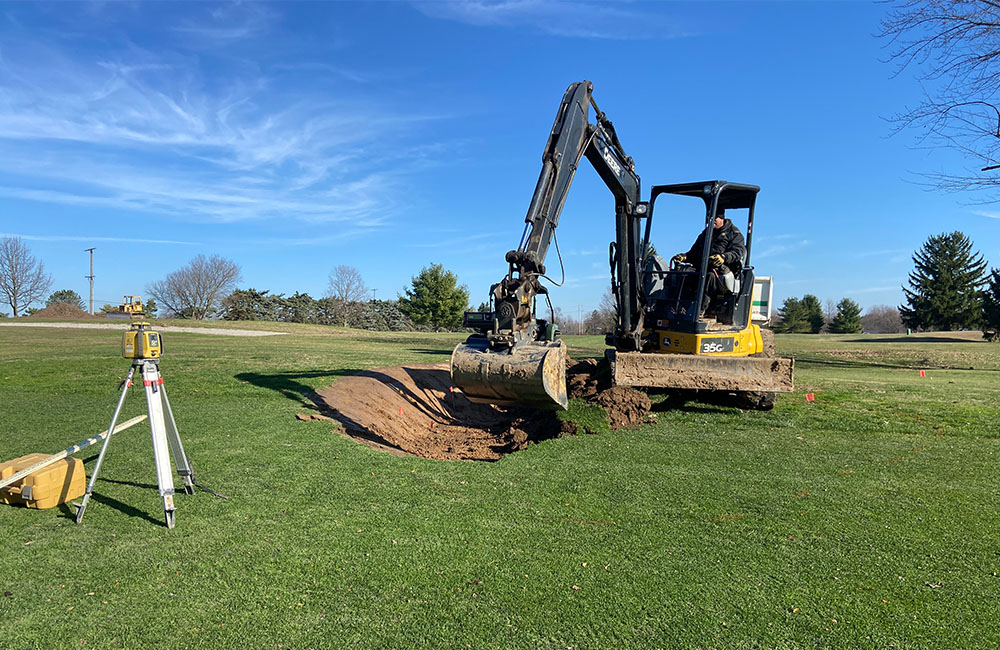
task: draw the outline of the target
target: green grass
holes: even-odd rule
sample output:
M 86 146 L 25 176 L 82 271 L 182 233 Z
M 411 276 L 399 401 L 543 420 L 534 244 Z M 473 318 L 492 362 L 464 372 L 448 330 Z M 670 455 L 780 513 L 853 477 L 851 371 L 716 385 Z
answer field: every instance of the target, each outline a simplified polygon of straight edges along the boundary
M 942 336 L 778 336 L 779 353 L 795 355 L 797 392 L 780 397 L 773 412 L 758 413 L 693 402 L 680 409 L 657 411 L 657 425 L 550 440 L 492 463 L 446 462 L 386 455 L 334 434 L 328 422 L 295 420 L 310 404 L 305 395 L 355 370 L 407 362 L 446 361 L 458 335 L 361 333 L 341 329 L 282 325 L 286 337 L 246 338 L 170 333 L 162 369 L 183 441 L 201 482 L 231 497 L 227 502 L 203 492 L 177 496 L 177 528 L 163 527 L 148 430 L 142 424 L 114 438 L 83 525 L 76 526 L 69 507 L 43 511 L 0 506 L 0 594 L 0 644 L 5 648 L 103 647 L 254 648 L 424 647 L 428 648 L 807 647 L 983 648 L 1000 646 L 1000 480 L 1000 346 Z M 2 327 L 0 331 L 0 459 L 61 449 L 107 427 L 128 363 L 118 356 L 119 334 L 107 331 Z M 573 357 L 601 354 L 600 337 L 567 337 Z M 146 412 L 141 391 L 127 399 L 124 418 Z M 571 417 L 599 424 L 601 415 L 577 403 Z M 79 453 L 92 471 L 98 448 Z

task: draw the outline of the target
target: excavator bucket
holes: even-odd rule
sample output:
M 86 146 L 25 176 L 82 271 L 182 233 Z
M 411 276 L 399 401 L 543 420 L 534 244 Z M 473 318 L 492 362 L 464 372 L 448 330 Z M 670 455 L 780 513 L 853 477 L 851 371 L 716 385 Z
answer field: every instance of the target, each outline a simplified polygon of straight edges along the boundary
M 524 405 L 551 410 L 566 409 L 568 405 L 566 378 L 566 347 L 562 341 L 523 344 L 512 351 L 493 351 L 484 343 L 480 346 L 477 342 L 460 344 L 454 350 L 451 359 L 451 376 L 453 381 L 472 402 L 504 405 Z
M 614 385 L 723 391 L 791 392 L 794 388 L 793 381 L 794 360 L 789 358 L 765 357 L 712 357 L 692 355 L 633 352 L 618 352 L 608 349 L 606 356 L 611 366 Z

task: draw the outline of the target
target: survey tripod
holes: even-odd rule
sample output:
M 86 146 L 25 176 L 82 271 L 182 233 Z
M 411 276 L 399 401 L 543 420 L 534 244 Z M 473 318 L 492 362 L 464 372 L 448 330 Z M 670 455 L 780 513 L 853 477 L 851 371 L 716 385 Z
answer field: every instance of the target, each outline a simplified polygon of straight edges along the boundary
M 108 430 L 114 429 L 136 370 L 140 368 L 147 404 L 159 492 L 163 502 L 166 526 L 171 529 L 175 526 L 174 486 L 170 463 L 172 453 L 178 473 L 183 481 L 185 494 L 193 494 L 196 484 L 192 465 L 184 451 L 159 369 L 160 341 L 159 334 L 147 329 L 148 323 L 134 323 L 123 339 L 123 356 L 134 359 L 122 386 L 122 390 Z M 81 523 L 112 437 L 108 435 L 105 439 L 82 501 L 76 513 L 76 524 Z

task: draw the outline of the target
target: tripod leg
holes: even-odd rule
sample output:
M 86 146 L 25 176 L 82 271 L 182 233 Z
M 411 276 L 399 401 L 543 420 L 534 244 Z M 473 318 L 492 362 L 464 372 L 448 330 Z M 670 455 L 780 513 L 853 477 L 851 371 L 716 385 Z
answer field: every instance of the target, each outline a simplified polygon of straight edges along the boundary
M 193 466 L 184 451 L 183 447 L 164 385 L 161 384 L 159 392 L 165 417 L 165 423 L 166 435 L 178 474 L 183 480 L 186 494 L 194 494 L 194 475 Z
M 96 463 L 93 472 L 82 501 L 78 508 L 76 516 L 76 524 L 81 523 L 87 505 L 91 496 L 110 441 L 116 424 L 125 400 L 128 390 L 132 384 L 132 379 L 135 369 L 135 365 L 132 365 L 128 372 L 115 410 L 108 429 L 108 434 L 104 441 Z
M 156 364 L 147 360 L 143 365 L 142 373 L 147 402 L 159 491 L 163 501 L 166 526 L 173 529 L 175 522 L 174 516 L 175 508 L 173 499 L 174 490 L 162 401 L 159 394 L 162 390 L 162 381 Z

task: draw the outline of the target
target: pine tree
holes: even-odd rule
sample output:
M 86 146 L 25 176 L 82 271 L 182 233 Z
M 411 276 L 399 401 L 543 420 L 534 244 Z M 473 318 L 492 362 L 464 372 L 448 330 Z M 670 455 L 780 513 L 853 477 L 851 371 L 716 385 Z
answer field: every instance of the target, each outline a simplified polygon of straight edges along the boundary
M 836 315 L 830 325 L 830 331 L 834 333 L 858 333 L 862 331 L 861 320 L 861 308 L 856 302 L 849 298 L 844 298 L 838 303 Z
M 991 340 L 994 340 L 998 332 L 1000 332 L 1000 269 L 991 269 L 988 281 L 987 289 L 984 293 L 983 302 L 983 322 L 984 334 L 992 334 Z
M 981 289 L 984 284 L 987 264 L 981 254 L 972 250 L 973 244 L 964 233 L 956 232 L 931 236 L 913 256 L 915 268 L 909 275 L 909 288 L 903 287 L 908 306 L 900 306 L 902 320 L 909 328 L 925 330 L 950 330 L 972 328 L 980 324 L 983 314 Z
M 461 325 L 463 314 L 467 307 L 469 294 L 465 286 L 458 286 L 458 278 L 454 273 L 447 271 L 439 264 L 433 264 L 421 270 L 420 274 L 412 279 L 411 288 L 405 290 L 405 297 L 400 298 L 400 308 L 414 323 L 422 325 L 428 324 L 435 328 L 446 327 L 457 327 Z
M 46 302 L 46 308 L 57 302 L 61 302 L 75 306 L 82 310 L 85 308 L 82 298 L 74 291 L 70 289 L 65 289 L 54 292 L 50 295 Z
M 775 327 L 775 331 L 783 333 L 797 333 L 808 332 L 810 329 L 806 312 L 801 302 L 796 298 L 790 297 L 786 298 L 782 306 L 778 311 L 780 321 Z
M 805 314 L 805 318 L 809 325 L 808 331 L 815 334 L 821 331 L 826 322 L 821 303 L 817 297 L 811 294 L 806 294 L 803 298 L 801 302 Z

